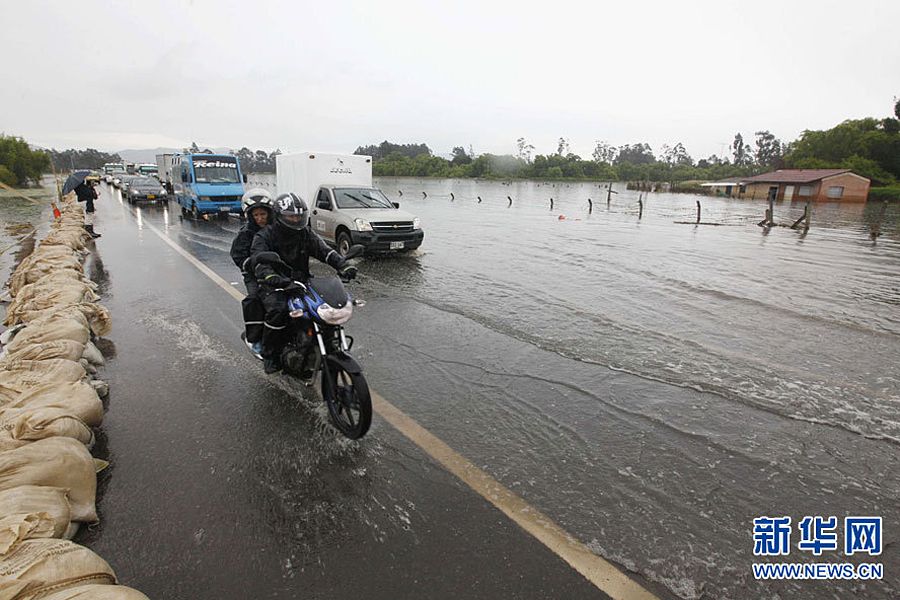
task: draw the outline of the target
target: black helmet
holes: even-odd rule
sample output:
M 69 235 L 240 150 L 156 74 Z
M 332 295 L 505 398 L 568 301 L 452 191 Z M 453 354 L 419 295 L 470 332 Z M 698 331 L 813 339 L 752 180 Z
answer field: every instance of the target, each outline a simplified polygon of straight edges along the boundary
M 261 207 L 267 209 L 271 215 L 273 204 L 272 198 L 268 191 L 260 188 L 254 188 L 245 192 L 242 197 L 242 211 L 248 219 L 251 217 L 250 213 L 254 208 Z
M 275 206 L 276 222 L 285 227 L 294 230 L 301 230 L 307 227 L 310 217 L 310 212 L 305 202 L 299 196 L 294 193 L 286 193 L 278 196 L 275 201 Z

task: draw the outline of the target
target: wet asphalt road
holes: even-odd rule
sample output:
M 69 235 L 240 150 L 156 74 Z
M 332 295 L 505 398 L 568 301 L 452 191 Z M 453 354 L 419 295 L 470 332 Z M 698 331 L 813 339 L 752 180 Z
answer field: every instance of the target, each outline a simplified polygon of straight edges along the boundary
M 111 387 L 107 413 L 94 454 L 108 459 L 112 467 L 99 475 L 99 524 L 77 538 L 111 562 L 121 581 L 155 598 L 403 598 L 607 598 L 577 572 L 439 466 L 376 415 L 371 432 L 361 444 L 345 441 L 328 426 L 324 409 L 311 394 L 283 377 L 267 378 L 239 341 L 241 319 L 237 303 L 152 233 L 141 229 L 127 205 L 105 200 L 96 225 L 104 234 L 87 266 L 114 318 L 114 330 L 102 348 L 110 359 L 102 374 Z M 358 335 L 359 354 L 389 351 Z M 223 272 L 228 259 L 206 249 L 210 265 Z M 163 226 L 162 212 L 151 207 L 142 215 Z
M 99 449 L 114 466 L 101 476 L 100 524 L 81 539 L 110 560 L 123 581 L 157 598 L 342 597 L 361 592 L 378 597 L 605 598 L 575 571 L 439 466 L 376 415 L 371 432 L 361 444 L 345 442 L 329 428 L 322 405 L 285 377 L 267 378 L 239 342 L 240 317 L 237 303 L 148 229 L 151 223 L 229 282 L 239 278 L 226 253 L 236 222 L 181 222 L 176 207 L 146 206 L 138 214 L 106 195 L 98 215 L 97 273 L 115 321 L 107 351 L 116 353 L 103 373 L 113 388 Z M 347 327 L 356 338 L 354 350 L 375 390 L 601 555 L 634 571 L 663 597 L 704 598 L 891 598 L 895 592 L 900 560 L 892 529 L 886 538 L 884 583 L 755 583 L 750 573 L 752 517 L 767 514 L 883 514 L 887 523 L 897 523 L 898 458 L 895 446 L 816 424 L 788 419 L 707 394 L 573 360 L 512 337 L 442 305 L 397 293 L 391 282 L 401 270 L 407 279 L 425 278 L 425 261 L 410 257 L 395 261 L 363 261 L 357 292 L 369 302 Z

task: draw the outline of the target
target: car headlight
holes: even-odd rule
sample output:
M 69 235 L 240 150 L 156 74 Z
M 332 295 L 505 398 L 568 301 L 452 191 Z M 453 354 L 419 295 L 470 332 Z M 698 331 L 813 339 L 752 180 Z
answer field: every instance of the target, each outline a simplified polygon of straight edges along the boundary
M 205 202 L 210 201 L 210 197 L 200 196 L 199 199 L 199 201 Z
M 354 221 L 358 231 L 372 231 L 373 229 L 369 221 L 361 218 L 355 218 Z
M 352 303 L 348 302 L 343 308 L 334 308 L 329 305 L 330 304 L 324 303 L 318 307 L 317 312 L 319 317 L 326 323 L 332 325 L 340 325 L 347 322 L 351 318 L 352 312 Z
M 420 229 L 420 220 L 417 216 L 413 221 L 413 229 L 416 230 Z

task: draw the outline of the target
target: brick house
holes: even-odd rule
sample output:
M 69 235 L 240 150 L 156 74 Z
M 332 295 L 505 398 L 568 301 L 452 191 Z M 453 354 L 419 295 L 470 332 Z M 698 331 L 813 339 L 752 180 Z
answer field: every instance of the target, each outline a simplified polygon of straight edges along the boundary
M 852 173 L 849 169 L 785 169 L 741 179 L 737 197 L 745 199 L 767 199 L 773 193 L 776 201 L 787 201 L 866 202 L 871 180 Z

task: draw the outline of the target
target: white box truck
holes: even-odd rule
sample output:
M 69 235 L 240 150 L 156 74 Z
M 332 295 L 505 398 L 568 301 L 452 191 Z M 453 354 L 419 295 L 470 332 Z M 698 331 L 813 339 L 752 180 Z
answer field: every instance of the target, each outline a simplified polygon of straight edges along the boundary
M 173 165 L 173 160 L 174 154 L 167 153 L 156 155 L 157 172 L 157 176 L 160 181 L 169 194 L 173 194 L 173 181 L 172 177 Z
M 327 242 L 344 255 L 352 245 L 361 244 L 370 252 L 406 252 L 419 248 L 425 236 L 417 217 L 400 209 L 399 203 L 389 201 L 381 191 L 372 185 L 372 158 L 367 156 L 307 153 L 285 154 L 276 156 L 276 173 L 278 194 L 293 192 L 301 196 L 311 209 L 310 227 Z

